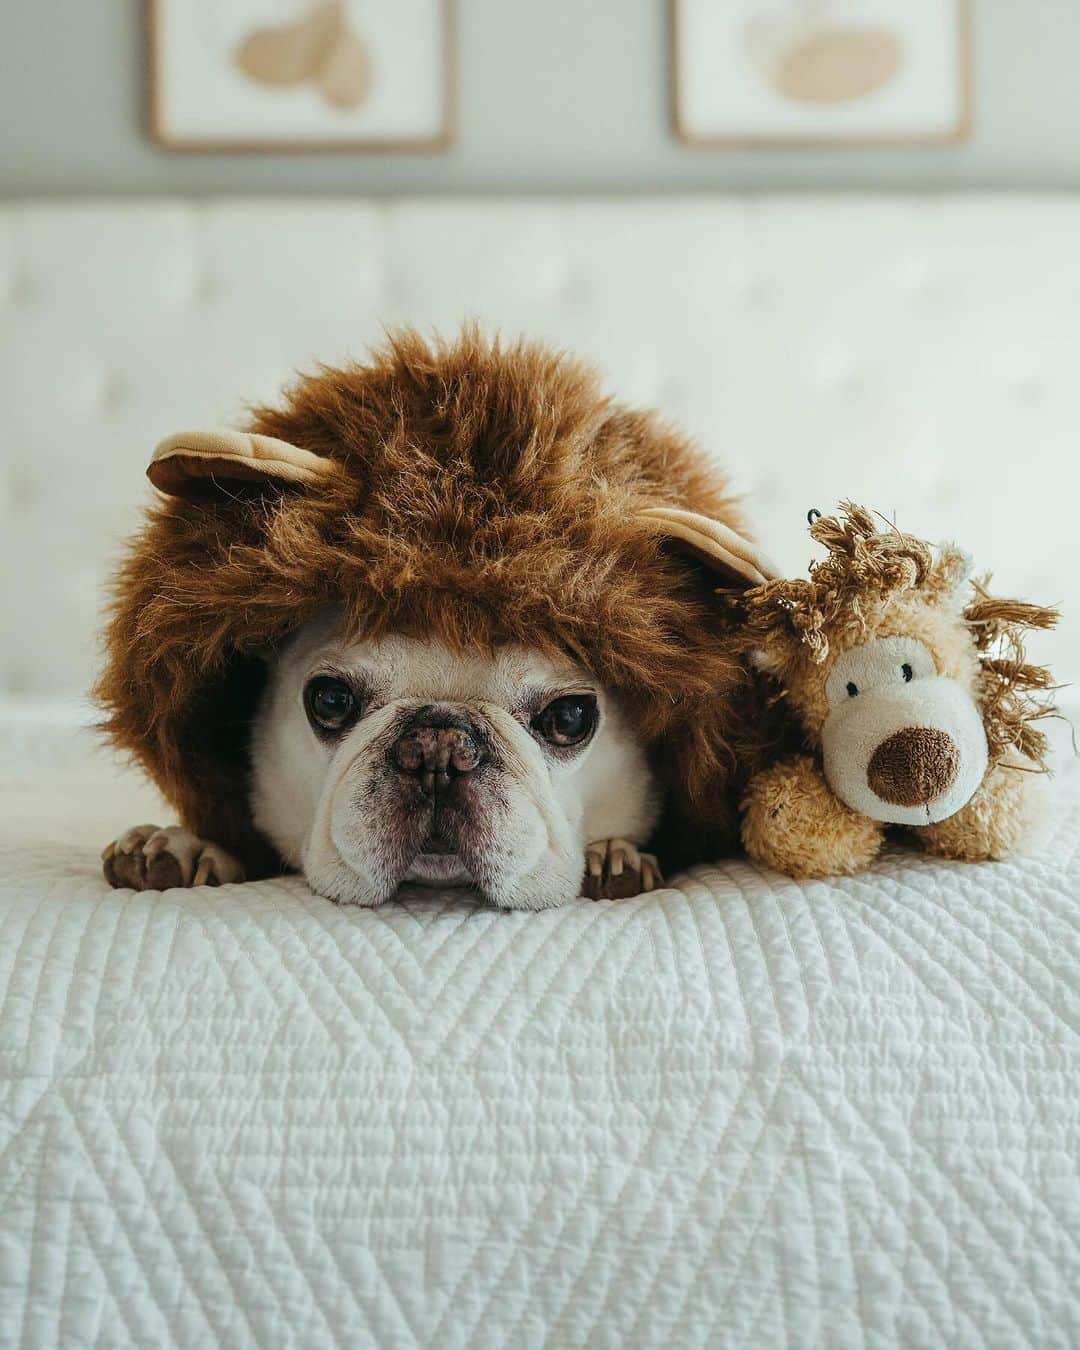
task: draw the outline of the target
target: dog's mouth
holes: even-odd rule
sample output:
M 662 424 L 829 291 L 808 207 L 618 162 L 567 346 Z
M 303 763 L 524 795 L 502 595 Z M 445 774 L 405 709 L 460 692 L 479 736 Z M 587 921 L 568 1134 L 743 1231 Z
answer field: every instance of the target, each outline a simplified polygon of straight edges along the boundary
M 443 833 L 431 833 L 421 846 L 419 852 L 420 856 L 441 856 L 457 854 L 457 845 L 449 840 Z
M 446 885 L 463 886 L 475 884 L 475 879 L 460 857 L 457 844 L 443 832 L 433 832 L 424 840 L 402 880 L 431 885 Z

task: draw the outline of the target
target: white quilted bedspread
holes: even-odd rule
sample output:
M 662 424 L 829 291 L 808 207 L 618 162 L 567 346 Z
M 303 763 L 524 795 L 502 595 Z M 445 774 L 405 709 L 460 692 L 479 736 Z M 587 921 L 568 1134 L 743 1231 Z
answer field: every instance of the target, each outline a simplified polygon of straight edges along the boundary
M 155 896 L 106 891 L 87 849 L 6 850 L 0 908 L 0 1345 L 505 1347 L 532 1346 L 1063 1346 L 1080 1344 L 1080 818 L 1073 774 L 1043 852 L 1021 865 L 935 865 L 910 854 L 890 854 L 870 875 L 841 883 L 798 885 L 739 863 L 700 868 L 652 898 L 512 916 L 429 895 L 371 912 L 335 908 L 296 880 Z

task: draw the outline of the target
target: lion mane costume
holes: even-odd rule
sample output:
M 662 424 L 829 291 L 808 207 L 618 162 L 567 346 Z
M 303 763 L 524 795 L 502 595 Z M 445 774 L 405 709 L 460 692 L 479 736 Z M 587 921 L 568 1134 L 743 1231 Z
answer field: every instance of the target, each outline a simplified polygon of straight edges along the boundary
M 366 638 L 394 631 L 437 638 L 459 651 L 514 643 L 570 654 L 620 697 L 651 753 L 668 794 L 667 814 L 653 843 L 668 868 L 723 853 L 737 841 L 738 779 L 753 742 L 740 706 L 748 684 L 734 627 L 714 595 L 718 579 L 742 587 L 767 580 L 769 567 L 741 533 L 741 516 L 723 478 L 700 452 L 650 413 L 628 410 L 603 396 L 590 369 L 536 344 L 502 345 L 469 328 L 453 343 L 428 342 L 412 332 L 394 334 L 367 362 L 299 379 L 276 406 L 253 409 L 245 432 L 179 434 L 160 445 L 147 473 L 160 492 L 115 579 L 104 670 L 96 689 L 110 739 L 133 756 L 177 810 L 183 826 L 232 850 L 255 877 L 282 865 L 252 822 L 248 792 L 250 728 L 270 649 L 328 603 L 340 604 L 347 631 Z

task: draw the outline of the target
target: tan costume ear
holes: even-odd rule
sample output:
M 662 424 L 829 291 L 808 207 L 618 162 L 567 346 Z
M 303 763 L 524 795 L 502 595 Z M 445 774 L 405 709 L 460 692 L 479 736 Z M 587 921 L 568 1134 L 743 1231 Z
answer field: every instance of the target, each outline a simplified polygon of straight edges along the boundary
M 697 558 L 730 582 L 743 588 L 761 585 L 781 575 L 774 564 L 752 543 L 724 524 L 711 518 L 678 508 L 651 507 L 641 511 L 641 516 L 658 534 L 677 541 Z
M 235 431 L 191 431 L 172 435 L 157 445 L 146 473 L 155 487 L 169 495 L 191 500 L 204 500 L 219 496 L 230 496 L 269 486 L 295 486 L 309 488 L 339 478 L 341 470 L 336 462 L 272 437 Z

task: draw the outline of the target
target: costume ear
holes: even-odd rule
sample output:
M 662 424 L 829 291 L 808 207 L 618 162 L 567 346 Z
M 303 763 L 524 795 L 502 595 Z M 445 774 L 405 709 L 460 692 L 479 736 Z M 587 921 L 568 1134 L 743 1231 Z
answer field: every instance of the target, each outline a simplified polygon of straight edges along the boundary
M 276 486 L 312 487 L 339 478 L 341 471 L 336 462 L 272 437 L 226 430 L 182 432 L 168 437 L 156 447 L 146 473 L 155 487 L 169 495 L 190 500 L 205 500 L 220 496 L 233 496 Z
M 764 553 L 748 540 L 717 520 L 685 510 L 669 507 L 649 507 L 640 512 L 642 520 L 649 523 L 656 532 L 679 543 L 707 566 L 740 588 L 762 585 L 781 574 Z

